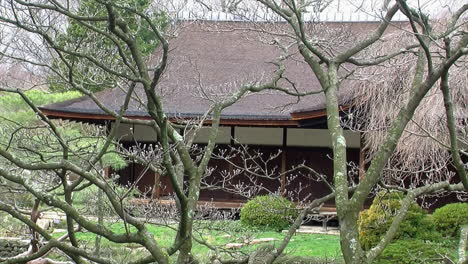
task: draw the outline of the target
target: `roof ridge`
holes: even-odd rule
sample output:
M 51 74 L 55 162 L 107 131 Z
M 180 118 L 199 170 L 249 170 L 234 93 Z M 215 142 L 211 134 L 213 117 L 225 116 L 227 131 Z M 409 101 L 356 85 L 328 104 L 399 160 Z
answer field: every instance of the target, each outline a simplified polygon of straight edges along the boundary
M 267 12 L 257 12 L 253 14 L 241 15 L 218 11 L 196 12 L 187 10 L 183 10 L 172 14 L 172 18 L 175 20 L 191 21 L 200 20 L 222 22 L 287 22 L 281 17 L 275 13 Z M 365 12 L 347 11 L 341 11 L 339 12 L 328 12 L 316 13 L 310 12 L 304 13 L 304 22 L 377 22 L 381 21 L 381 17 L 376 14 L 370 14 Z M 407 19 L 401 12 L 397 12 L 391 21 L 407 21 Z

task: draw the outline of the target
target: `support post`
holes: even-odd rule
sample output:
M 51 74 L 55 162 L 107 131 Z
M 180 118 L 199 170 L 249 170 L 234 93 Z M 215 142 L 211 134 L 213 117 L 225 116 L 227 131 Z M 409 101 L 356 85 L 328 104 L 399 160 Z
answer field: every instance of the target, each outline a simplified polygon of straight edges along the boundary
M 286 169 L 287 163 L 287 128 L 283 128 L 283 133 L 281 162 L 281 194 L 282 196 L 286 196 L 287 193 L 286 188 L 286 174 L 285 174 L 287 167 Z
M 110 177 L 110 167 L 106 167 L 105 169 L 104 167 L 104 177 L 105 179 L 109 179 Z
M 154 185 L 152 195 L 152 199 L 159 199 L 160 195 L 161 195 L 161 191 L 160 176 L 158 173 L 154 173 Z
M 365 174 L 365 156 L 364 145 L 364 141 L 362 133 L 360 133 L 360 142 L 359 159 L 359 180 L 362 180 Z

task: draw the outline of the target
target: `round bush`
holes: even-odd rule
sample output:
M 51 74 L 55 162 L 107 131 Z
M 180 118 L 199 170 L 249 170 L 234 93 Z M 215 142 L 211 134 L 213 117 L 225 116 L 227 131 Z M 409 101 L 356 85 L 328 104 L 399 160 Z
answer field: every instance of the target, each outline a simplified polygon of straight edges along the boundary
M 445 236 L 451 237 L 455 237 L 459 236 L 460 227 L 464 225 L 468 225 L 468 203 L 452 203 L 444 206 L 435 210 L 433 214 L 433 219 L 435 223 L 437 229 Z
M 293 220 L 299 215 L 295 208 L 295 204 L 283 197 L 268 195 L 258 196 L 246 203 L 242 208 L 240 214 L 241 223 L 248 226 L 253 227 L 271 229 L 280 231 L 288 227 Z
M 388 245 L 379 257 L 375 260 L 374 264 L 439 264 L 446 263 L 441 259 L 441 255 L 447 256 L 451 256 L 451 250 L 442 244 L 418 239 L 403 239 L 392 242 Z
M 359 238 L 362 248 L 368 250 L 377 244 L 385 234 L 389 228 L 392 222 L 394 217 L 398 212 L 401 207 L 401 201 L 404 196 L 398 192 L 380 192 L 375 198 L 370 208 L 361 212 L 358 220 Z M 405 218 L 400 225 L 394 239 L 415 238 L 426 240 L 436 240 L 441 236 L 436 232 L 434 223 L 424 210 L 418 206 L 417 202 L 412 202 Z

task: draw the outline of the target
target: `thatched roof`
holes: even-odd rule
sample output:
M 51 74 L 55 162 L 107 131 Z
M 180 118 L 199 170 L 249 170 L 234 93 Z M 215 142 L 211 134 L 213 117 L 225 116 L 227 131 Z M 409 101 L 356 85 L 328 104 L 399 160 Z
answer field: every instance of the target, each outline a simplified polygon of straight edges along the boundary
M 164 77 L 158 88 L 163 97 L 164 108 L 169 116 L 186 118 L 201 116 L 206 112 L 211 103 L 200 95 L 200 86 L 204 87 L 204 91 L 216 100 L 218 94 L 228 94 L 234 92 L 243 83 L 261 80 L 268 80 L 275 70 L 275 66 L 271 62 L 275 60 L 280 53 L 278 48 L 265 42 L 270 41 L 257 31 L 245 29 L 253 26 L 244 22 L 187 22 L 182 24 L 178 36 L 170 41 L 170 61 Z M 323 93 L 306 96 L 300 99 L 277 92 L 270 91 L 247 96 L 223 111 L 222 118 L 223 122 L 230 120 L 242 120 L 254 123 L 272 121 L 276 124 L 289 121 L 288 126 L 294 120 L 310 117 L 324 116 L 325 100 Z M 43 111 L 51 117 L 75 119 L 106 119 L 106 114 L 89 98 L 84 97 L 41 107 Z M 289 52 L 294 55 L 286 61 L 286 77 L 301 91 L 321 90 L 320 85 L 307 64 L 303 60 L 296 47 L 292 47 Z M 122 105 L 125 92 L 119 89 L 111 89 L 96 94 L 102 103 L 111 109 L 116 110 Z M 370 27 L 375 27 L 376 23 L 329 23 L 321 26 L 350 31 L 356 37 Z M 126 115 L 143 119 L 148 116 L 143 105 L 137 100 L 132 100 Z M 343 103 L 351 99 L 345 85 L 341 85 L 340 98 Z M 139 99 L 146 100 L 141 89 L 135 89 Z M 300 116 L 301 112 L 309 114 Z M 278 26 L 285 28 L 285 24 Z

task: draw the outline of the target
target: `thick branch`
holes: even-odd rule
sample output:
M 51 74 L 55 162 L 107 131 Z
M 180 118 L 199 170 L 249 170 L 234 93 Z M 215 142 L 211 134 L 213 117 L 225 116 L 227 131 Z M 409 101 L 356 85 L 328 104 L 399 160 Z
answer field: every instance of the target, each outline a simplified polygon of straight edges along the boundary
M 454 165 L 461 180 L 464 186 L 466 191 L 468 191 L 468 176 L 463 163 L 460 156 L 458 143 L 458 139 L 455 125 L 456 121 L 454 115 L 454 111 L 453 107 L 451 89 L 450 90 L 448 79 L 449 75 L 448 70 L 442 73 L 440 85 L 441 90 L 442 90 L 447 121 L 447 126 L 449 131 L 450 139 L 451 152 Z M 450 43 L 448 39 L 446 41 L 447 56 L 450 56 Z
M 369 37 L 358 43 L 354 46 L 342 53 L 335 58 L 335 61 L 339 64 L 344 62 L 354 55 L 360 52 L 377 41 L 383 34 L 389 25 L 392 18 L 398 10 L 398 6 L 394 4 L 387 12 L 383 20 L 379 26 Z

